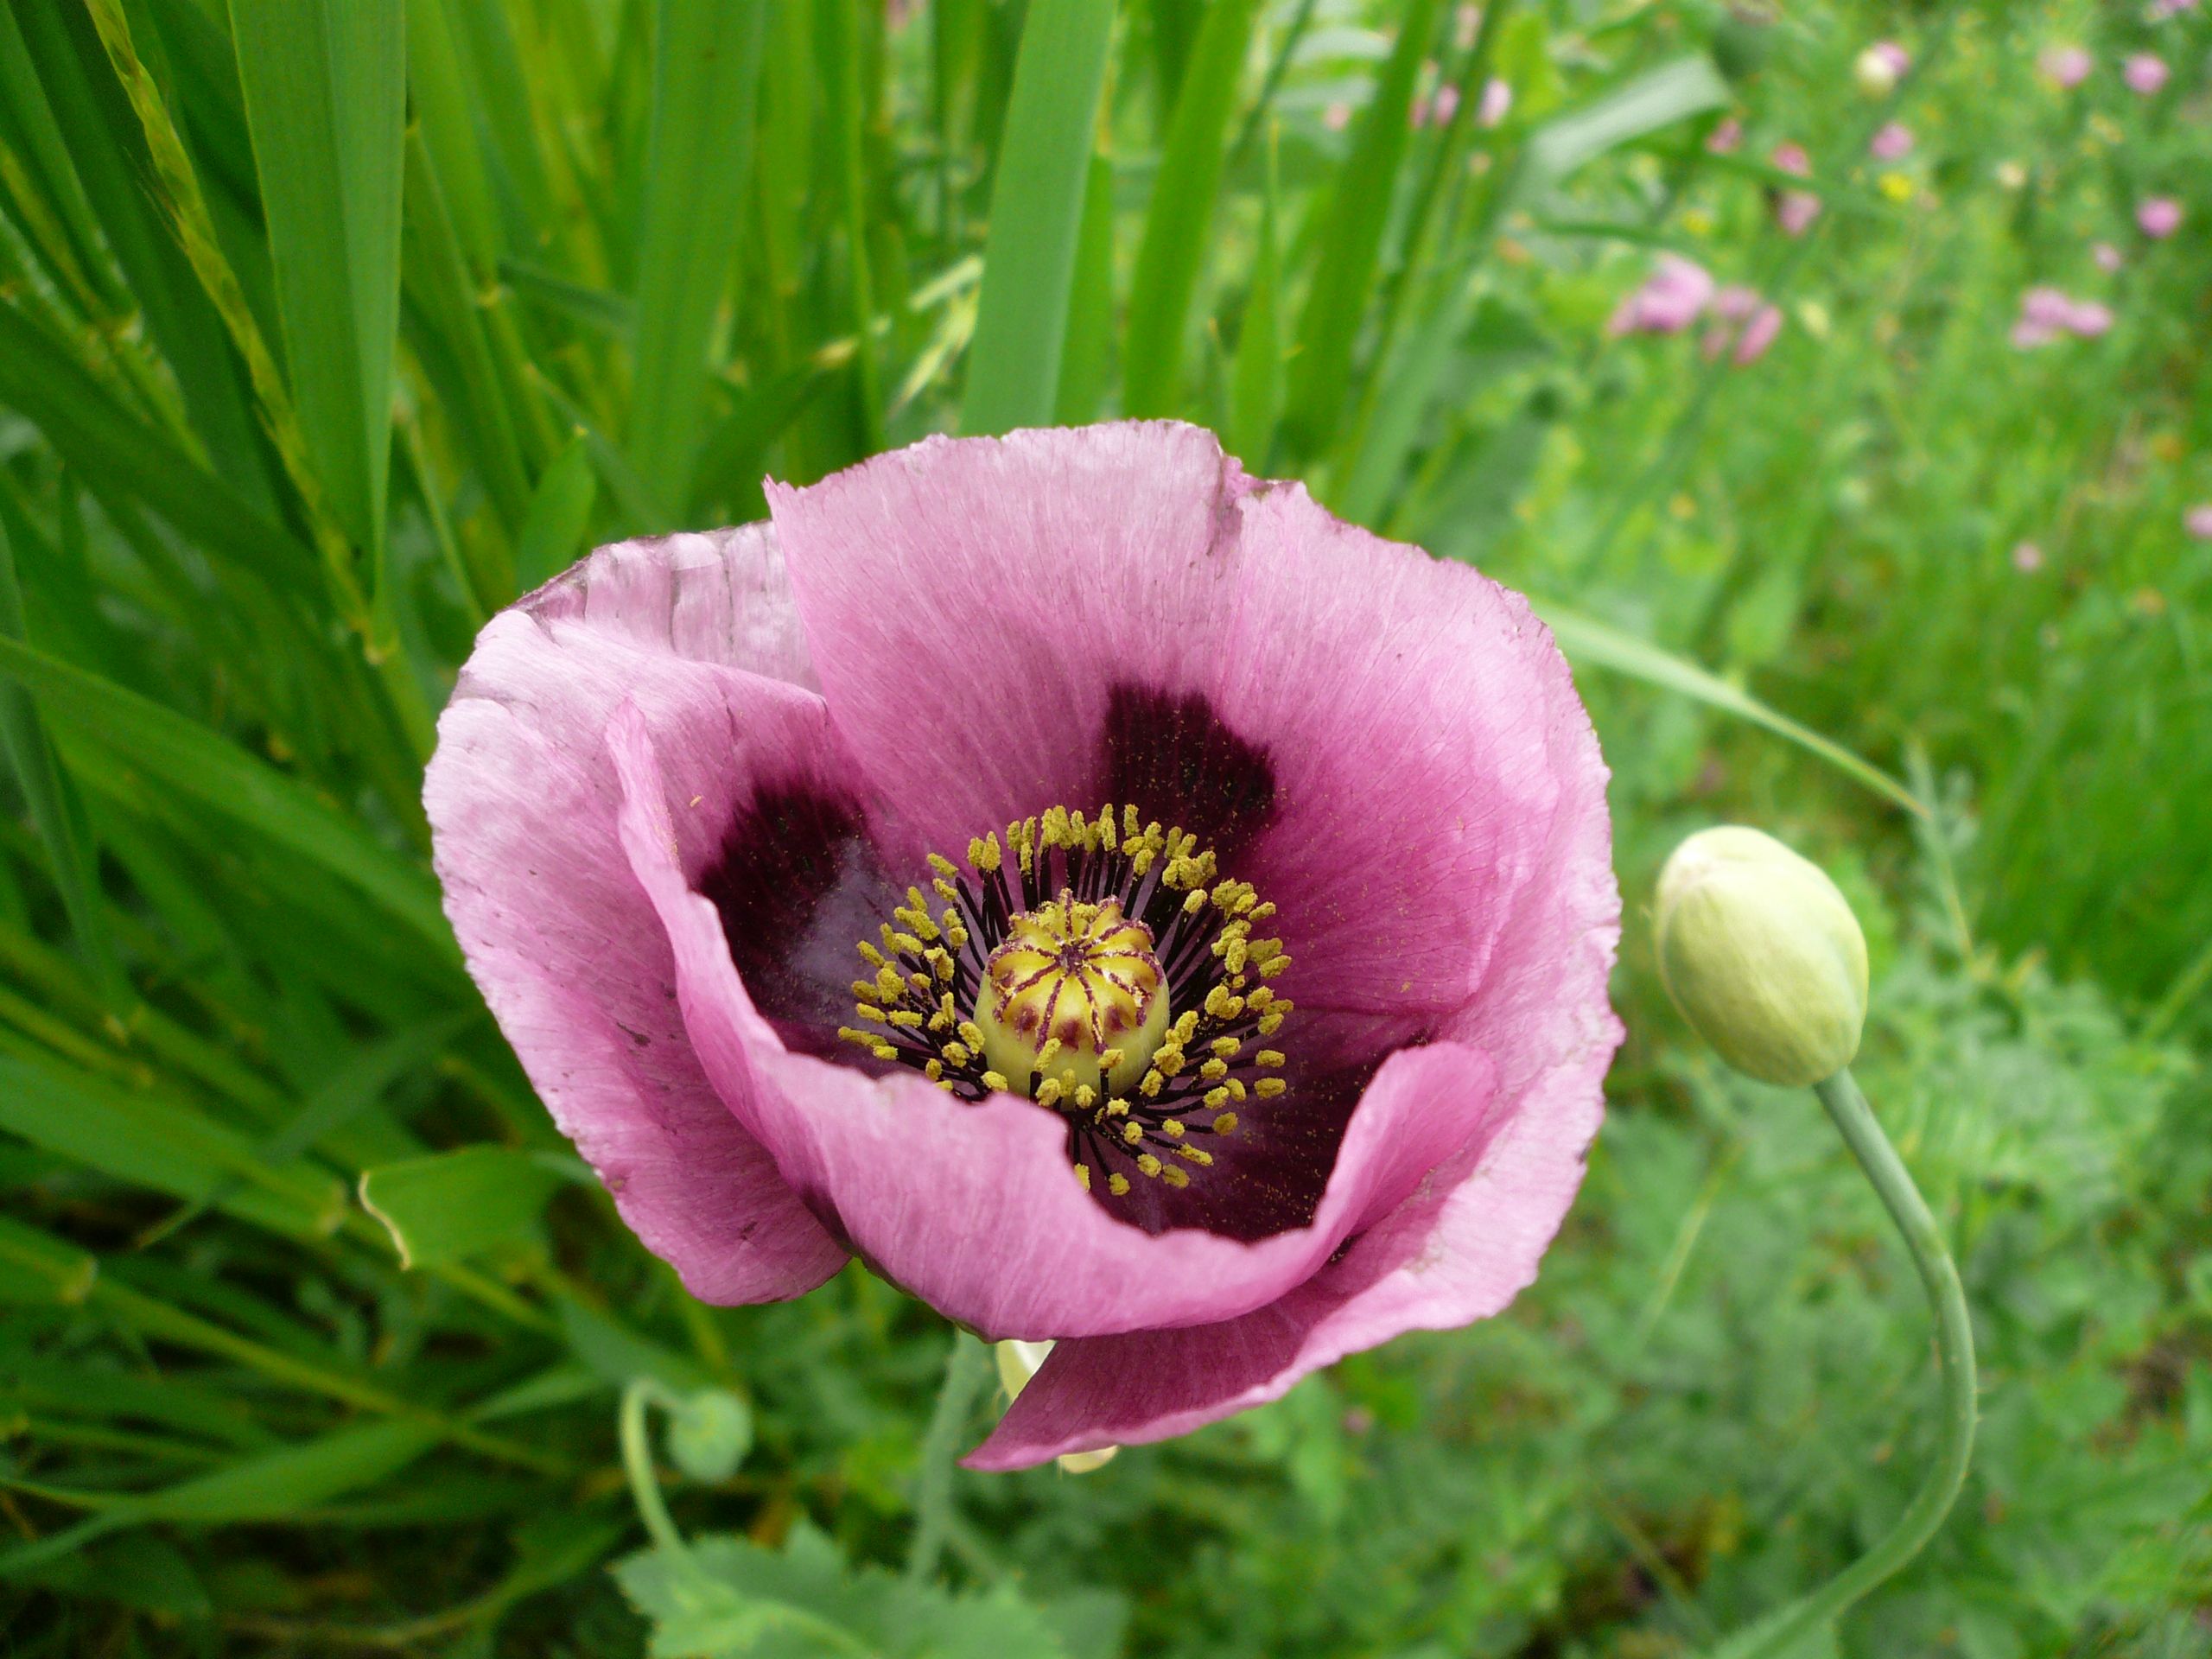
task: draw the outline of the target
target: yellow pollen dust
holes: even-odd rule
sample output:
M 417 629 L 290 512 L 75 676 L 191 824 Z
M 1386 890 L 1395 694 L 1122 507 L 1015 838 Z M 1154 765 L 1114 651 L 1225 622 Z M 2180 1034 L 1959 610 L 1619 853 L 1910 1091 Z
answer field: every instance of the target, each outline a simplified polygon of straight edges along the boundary
M 1168 993 L 1150 928 L 1124 915 L 1117 899 L 1084 903 L 1065 888 L 1056 899 L 1012 918 L 1005 938 L 989 956 L 973 1020 L 982 1035 L 982 1052 L 993 1070 L 1019 1081 L 1049 1065 L 1068 1095 L 1087 1105 L 1097 1092 L 1121 1093 L 1142 1077 L 1169 1026 Z

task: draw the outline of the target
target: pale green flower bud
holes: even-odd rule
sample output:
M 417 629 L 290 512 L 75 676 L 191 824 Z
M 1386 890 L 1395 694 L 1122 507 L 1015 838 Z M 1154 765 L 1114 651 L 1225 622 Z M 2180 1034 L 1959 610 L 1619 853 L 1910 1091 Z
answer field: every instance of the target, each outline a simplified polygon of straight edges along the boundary
M 1011 1403 L 1046 1361 L 1054 1344 L 1050 1341 L 1033 1342 L 1009 1339 L 995 1344 L 995 1357 L 1001 1382 Z M 1071 1475 L 1089 1472 L 1102 1467 L 1115 1457 L 1119 1447 L 1109 1446 L 1091 1451 L 1062 1455 L 1057 1460 L 1063 1471 Z
M 1771 837 L 1754 829 L 1724 825 L 1692 835 L 1671 855 L 1659 880 L 1655 917 L 1658 961 L 1667 990 L 1686 1019 L 1736 1070 L 1770 1084 L 1802 1087 L 1824 1080 L 1850 1063 L 1859 1047 L 1868 998 L 1868 960 L 1863 932 L 1843 895 L 1824 872 Z

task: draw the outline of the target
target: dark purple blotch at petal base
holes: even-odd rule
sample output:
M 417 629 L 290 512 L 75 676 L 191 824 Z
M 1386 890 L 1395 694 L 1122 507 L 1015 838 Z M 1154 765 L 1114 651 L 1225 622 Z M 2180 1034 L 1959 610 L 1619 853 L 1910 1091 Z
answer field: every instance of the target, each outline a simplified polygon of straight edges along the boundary
M 1265 751 L 1229 728 L 1205 696 L 1194 692 L 1179 694 L 1137 683 L 1115 685 L 1108 694 L 1101 747 L 1102 796 L 1106 802 L 1135 804 L 1144 817 L 1181 827 L 1219 855 L 1226 869 L 1236 870 L 1237 856 L 1270 825 L 1275 804 L 1275 773 Z

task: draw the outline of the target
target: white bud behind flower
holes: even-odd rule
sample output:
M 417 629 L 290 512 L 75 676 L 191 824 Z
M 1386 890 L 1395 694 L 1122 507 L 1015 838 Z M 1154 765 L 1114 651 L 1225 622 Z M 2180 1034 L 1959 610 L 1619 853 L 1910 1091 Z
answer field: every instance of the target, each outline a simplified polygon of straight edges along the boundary
M 1660 875 L 1655 918 L 1659 966 L 1669 994 L 1690 1024 L 1733 1068 L 1771 1084 L 1804 1086 L 1822 1081 L 1847 1065 L 1858 1052 L 1868 998 L 1868 961 L 1864 935 L 1846 899 L 1824 871 L 1756 829 L 1725 826 L 1698 832 L 1676 849 Z
M 1041 1368 L 1055 1344 L 1051 1341 L 1034 1342 L 1009 1339 L 995 1344 L 995 1357 L 1000 1380 L 1010 1402 L 1017 1397 L 1038 1370 Z M 1103 1466 L 1116 1456 L 1120 1447 L 1109 1446 L 1092 1451 L 1064 1454 L 1056 1460 L 1063 1471 L 1070 1474 L 1084 1474 Z

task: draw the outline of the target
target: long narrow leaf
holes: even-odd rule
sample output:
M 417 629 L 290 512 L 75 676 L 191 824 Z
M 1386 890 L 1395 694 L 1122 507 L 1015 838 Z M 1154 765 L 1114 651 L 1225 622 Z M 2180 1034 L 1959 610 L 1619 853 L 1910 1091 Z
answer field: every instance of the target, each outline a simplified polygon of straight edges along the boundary
M 1180 364 L 1191 301 L 1209 246 L 1228 129 L 1256 11 L 1256 0 L 1220 0 L 1206 14 L 1186 68 L 1165 147 L 1130 288 L 1126 352 L 1125 408 L 1132 416 L 1165 416 L 1177 410 Z
M 976 334 L 970 353 L 961 428 L 969 434 L 988 434 L 1049 423 L 1053 417 L 1067 330 L 1093 128 L 1104 79 L 1114 14 L 1114 0 L 1033 0 L 1025 26 L 1001 149 Z
M 378 556 L 384 543 L 400 259 L 402 141 L 404 111 L 404 15 L 400 0 L 232 0 L 233 32 L 267 225 L 294 403 L 310 459 L 338 519 L 358 546 Z
M 657 505 L 671 512 L 686 499 L 701 437 L 709 374 L 708 351 L 716 305 L 731 273 L 751 165 L 766 13 L 760 0 L 658 0 L 652 118 L 636 300 L 636 354 L 627 457 Z
M 323 804 L 301 785 L 219 735 L 174 711 L 15 642 L 0 638 L 0 673 L 29 690 L 51 719 L 112 750 L 145 774 L 353 884 L 434 945 L 442 957 L 454 959 L 456 952 L 429 876 L 370 836 L 356 821 Z

